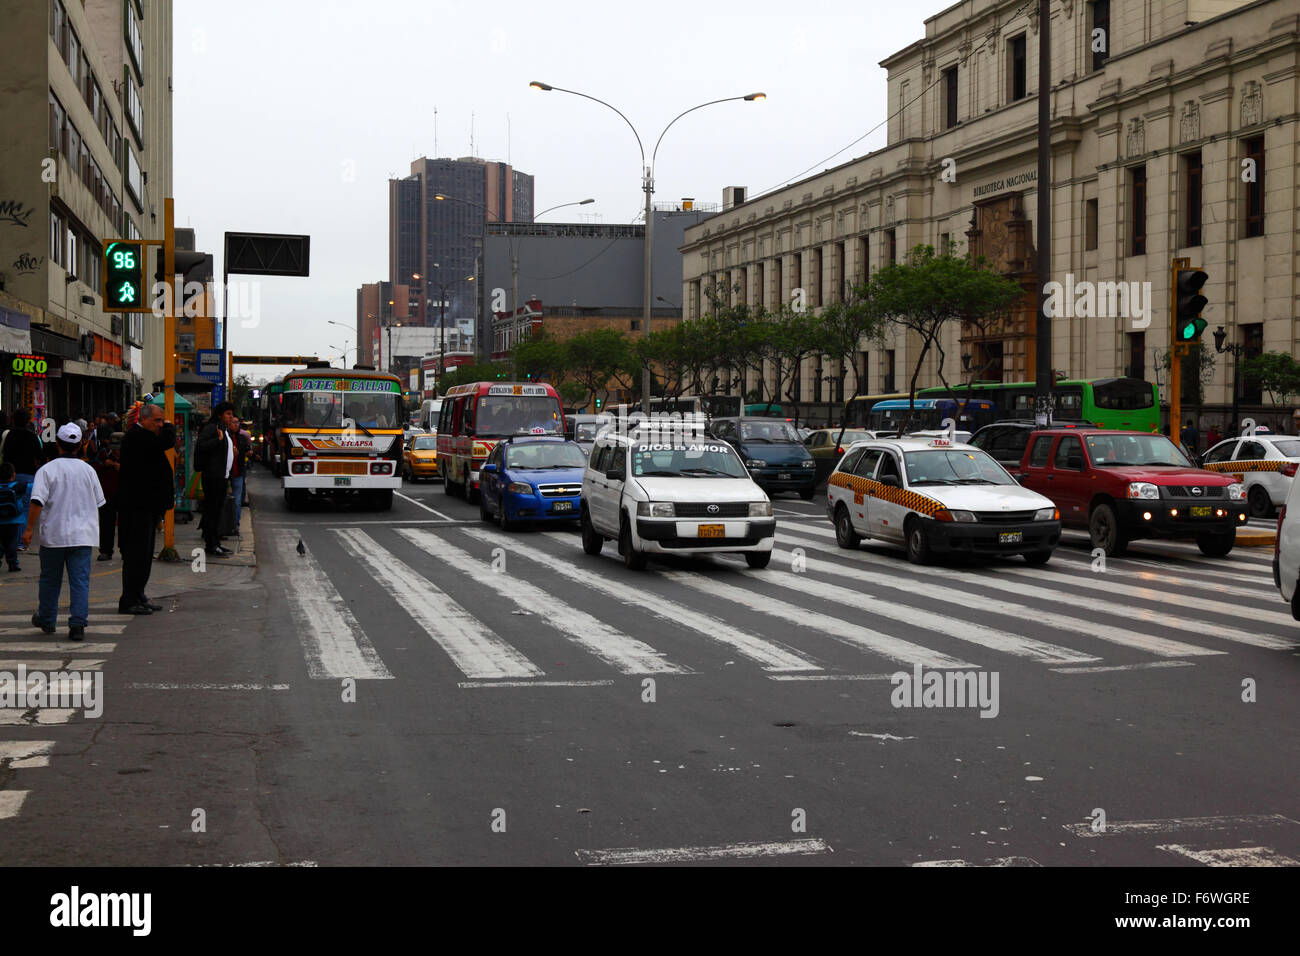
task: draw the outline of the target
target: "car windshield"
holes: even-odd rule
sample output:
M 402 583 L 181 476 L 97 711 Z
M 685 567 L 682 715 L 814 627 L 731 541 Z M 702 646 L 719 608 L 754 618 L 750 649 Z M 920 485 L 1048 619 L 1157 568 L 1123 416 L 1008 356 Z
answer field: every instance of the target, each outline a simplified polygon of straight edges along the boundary
M 670 441 L 638 443 L 632 447 L 632 474 L 637 477 L 718 477 L 743 478 L 748 475 L 741 462 L 728 445 L 720 442 L 686 440 Z
M 509 447 L 506 456 L 506 468 L 513 470 L 524 470 L 554 468 L 583 468 L 587 459 L 581 448 L 568 442 L 538 442 Z
M 436 450 L 437 444 L 437 438 L 430 436 L 422 436 L 413 439 L 412 446 L 412 450 Z
M 594 441 L 601 426 L 601 422 L 580 422 L 575 425 L 575 431 L 574 438 L 578 441 Z
M 904 455 L 909 485 L 940 484 L 984 484 L 1007 485 L 1016 483 L 1001 465 L 984 452 L 972 449 L 938 449 L 908 452 Z
M 776 420 L 768 422 L 741 422 L 739 428 L 741 441 L 793 442 L 797 443 L 801 440 L 791 423 L 783 420 Z
M 357 428 L 397 428 L 405 416 L 400 395 L 395 392 L 323 389 L 298 389 L 284 394 L 282 424 L 289 427 L 333 428 L 338 429 L 347 428 L 349 419 Z M 389 382 L 368 380 L 347 382 L 355 390 L 360 384 L 389 387 Z
M 480 437 L 505 437 L 519 434 L 542 433 L 559 433 L 562 425 L 561 410 L 558 400 L 551 396 L 537 395 L 533 396 L 484 396 L 479 398 L 475 423 L 476 435 Z
M 1119 434 L 1086 436 L 1085 440 L 1090 460 L 1096 466 L 1102 467 L 1119 466 L 1155 466 L 1192 467 L 1191 462 L 1168 437 L 1158 435 Z

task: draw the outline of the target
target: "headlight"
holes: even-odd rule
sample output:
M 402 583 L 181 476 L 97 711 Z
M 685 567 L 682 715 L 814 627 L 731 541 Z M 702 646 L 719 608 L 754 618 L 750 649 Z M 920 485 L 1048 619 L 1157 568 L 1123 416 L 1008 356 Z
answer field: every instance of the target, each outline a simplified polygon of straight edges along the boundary
M 756 468 L 761 468 L 766 467 L 766 462 L 761 460 L 754 459 L 746 460 L 746 466 L 751 469 Z
M 1242 500 L 1246 498 L 1246 493 L 1244 484 L 1240 483 L 1234 483 L 1228 486 L 1228 496 L 1230 500 Z
M 813 459 L 809 459 L 802 462 L 801 467 L 806 468 L 815 468 L 816 463 Z
M 1146 482 L 1134 482 L 1129 484 L 1128 489 L 1128 497 L 1132 499 L 1158 499 L 1160 496 L 1158 487 L 1152 483 Z
M 675 513 L 674 504 L 670 502 L 638 502 L 637 509 L 638 516 L 666 518 L 671 518 L 675 517 Z
M 764 502 L 751 502 L 749 505 L 749 517 L 770 517 L 772 514 L 772 506 L 769 500 Z
M 521 482 L 512 482 L 507 486 L 510 493 L 522 495 L 534 495 L 533 487 L 530 484 Z
M 975 522 L 976 518 L 973 512 L 962 510 L 950 510 L 951 520 L 955 522 Z
M 1044 521 L 1059 520 L 1059 511 L 1053 507 L 1040 509 L 1034 513 L 1034 521 Z

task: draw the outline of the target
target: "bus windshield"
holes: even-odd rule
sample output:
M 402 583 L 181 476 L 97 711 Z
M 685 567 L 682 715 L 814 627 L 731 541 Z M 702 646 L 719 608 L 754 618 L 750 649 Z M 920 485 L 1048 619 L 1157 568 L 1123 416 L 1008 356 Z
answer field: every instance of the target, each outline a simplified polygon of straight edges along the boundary
M 868 415 L 867 427 L 874 431 L 899 432 L 908 416 L 908 409 L 906 405 L 900 408 L 878 406 L 872 409 Z M 908 431 L 915 431 L 940 428 L 943 416 L 937 407 L 924 408 L 918 403 L 909 420 Z
M 475 434 L 480 437 L 507 437 L 519 434 L 553 433 L 562 434 L 561 408 L 557 398 L 545 395 L 505 396 L 488 395 L 478 398 L 475 422 Z
M 341 429 L 348 427 L 348 421 L 359 428 L 399 428 L 403 420 L 402 398 L 397 392 L 301 389 L 287 390 L 283 396 L 280 420 L 282 426 Z

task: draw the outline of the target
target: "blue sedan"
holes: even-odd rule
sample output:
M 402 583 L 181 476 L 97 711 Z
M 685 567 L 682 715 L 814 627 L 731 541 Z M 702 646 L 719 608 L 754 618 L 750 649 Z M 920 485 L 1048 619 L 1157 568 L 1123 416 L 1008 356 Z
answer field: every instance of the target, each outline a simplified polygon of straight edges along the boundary
M 480 470 L 480 516 L 485 521 L 499 520 L 503 530 L 511 530 L 528 521 L 563 521 L 579 519 L 582 482 L 587 457 L 579 444 L 561 439 L 521 437 L 500 442 L 495 447 Z

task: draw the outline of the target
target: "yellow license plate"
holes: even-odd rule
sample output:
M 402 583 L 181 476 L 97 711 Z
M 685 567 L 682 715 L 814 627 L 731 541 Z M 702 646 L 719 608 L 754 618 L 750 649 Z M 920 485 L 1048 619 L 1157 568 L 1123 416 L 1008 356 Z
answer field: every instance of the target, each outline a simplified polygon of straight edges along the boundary
M 703 538 L 721 538 L 725 537 L 725 526 L 718 524 L 702 524 L 698 526 L 698 537 Z
M 1211 506 L 1190 506 L 1190 514 L 1192 518 L 1203 517 L 1211 517 L 1213 510 Z

